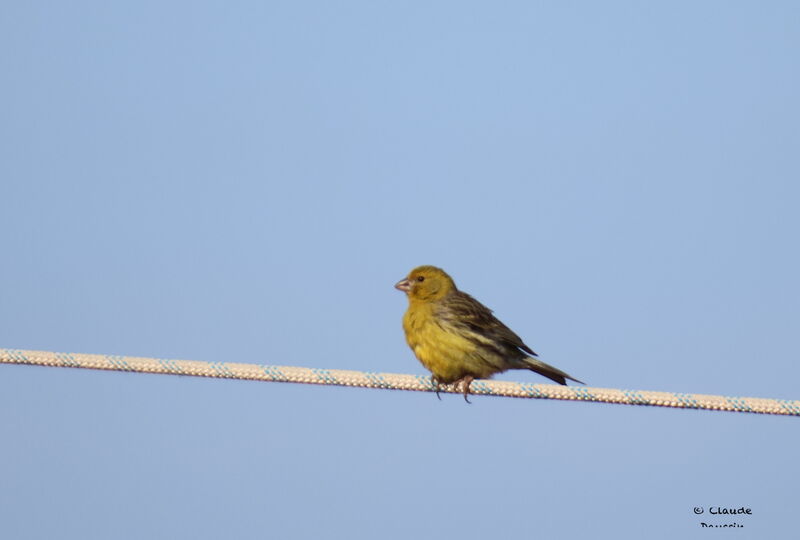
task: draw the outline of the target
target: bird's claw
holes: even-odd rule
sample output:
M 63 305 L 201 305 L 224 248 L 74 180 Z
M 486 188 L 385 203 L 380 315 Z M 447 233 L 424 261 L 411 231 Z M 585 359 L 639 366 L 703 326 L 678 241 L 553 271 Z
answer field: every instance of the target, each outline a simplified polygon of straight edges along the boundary
M 452 383 L 453 390 L 462 392 L 466 402 L 470 404 L 473 403 L 467 398 L 470 394 L 470 386 L 474 379 L 472 376 L 466 376 L 457 380 Z M 441 391 L 442 384 L 433 374 L 431 377 L 431 383 L 438 399 L 441 401 L 440 391 Z
M 464 397 L 465 401 L 469 404 L 472 402 L 468 399 L 470 392 L 470 386 L 474 379 L 474 377 L 470 376 L 466 376 L 458 380 L 453 383 L 454 389 L 458 391 L 460 387 Z
M 441 389 L 441 384 L 440 382 L 436 377 L 432 375 L 431 378 L 431 383 L 434 387 L 434 390 L 439 401 L 441 401 L 440 391 Z

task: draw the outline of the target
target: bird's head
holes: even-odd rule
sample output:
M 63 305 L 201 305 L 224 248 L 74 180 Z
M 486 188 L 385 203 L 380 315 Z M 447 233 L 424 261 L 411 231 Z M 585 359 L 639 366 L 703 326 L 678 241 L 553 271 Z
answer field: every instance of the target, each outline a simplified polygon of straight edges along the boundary
M 396 284 L 394 287 L 406 293 L 411 300 L 428 301 L 435 301 L 445 296 L 456 289 L 456 285 L 450 276 L 440 268 L 432 266 L 420 266 L 411 271 L 407 277 Z

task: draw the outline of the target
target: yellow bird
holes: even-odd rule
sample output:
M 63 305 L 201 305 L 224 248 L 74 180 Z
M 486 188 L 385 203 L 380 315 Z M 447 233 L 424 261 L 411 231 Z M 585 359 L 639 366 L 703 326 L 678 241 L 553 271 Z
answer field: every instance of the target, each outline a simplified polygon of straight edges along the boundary
M 409 306 L 403 318 L 406 341 L 418 359 L 432 374 L 432 382 L 438 390 L 441 384 L 453 384 L 457 390 L 460 385 L 467 402 L 471 382 L 477 378 L 487 378 L 510 369 L 529 369 L 565 386 L 567 379 L 584 384 L 564 372 L 539 360 L 536 353 L 513 332 L 493 315 L 491 310 L 466 293 L 458 290 L 452 278 L 442 269 L 432 266 L 420 266 L 411 271 L 407 277 L 396 284 L 395 288 L 406 293 L 409 300 Z

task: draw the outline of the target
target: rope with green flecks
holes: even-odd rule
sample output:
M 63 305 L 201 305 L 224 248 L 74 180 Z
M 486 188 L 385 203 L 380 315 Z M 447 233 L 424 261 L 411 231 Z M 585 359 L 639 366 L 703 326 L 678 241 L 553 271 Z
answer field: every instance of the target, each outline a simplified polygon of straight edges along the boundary
M 0 349 L 0 364 L 14 364 L 179 375 L 231 379 L 253 380 L 431 392 L 436 390 L 429 376 L 296 367 L 226 362 L 209 362 L 106 355 L 65 353 L 9 349 Z M 800 401 L 757 398 L 598 388 L 483 380 L 475 380 L 471 386 L 471 394 L 526 398 L 535 398 L 709 410 L 800 416 Z M 455 393 L 460 391 L 445 385 L 440 391 Z

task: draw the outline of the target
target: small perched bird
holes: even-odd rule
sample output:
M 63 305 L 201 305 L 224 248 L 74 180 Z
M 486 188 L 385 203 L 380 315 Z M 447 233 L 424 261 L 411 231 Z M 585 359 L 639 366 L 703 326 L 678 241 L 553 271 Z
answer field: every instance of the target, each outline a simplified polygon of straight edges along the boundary
M 487 378 L 510 369 L 529 369 L 565 386 L 567 379 L 584 384 L 564 372 L 539 360 L 536 353 L 523 342 L 517 335 L 494 316 L 491 310 L 466 293 L 458 290 L 452 278 L 442 269 L 432 266 L 420 266 L 411 271 L 407 277 L 396 284 L 395 288 L 406 293 L 409 300 L 409 306 L 403 318 L 403 326 L 407 342 L 418 359 L 432 374 L 432 382 L 438 390 L 441 384 L 454 384 L 457 389 L 460 385 L 467 402 L 471 382 L 476 378 Z

